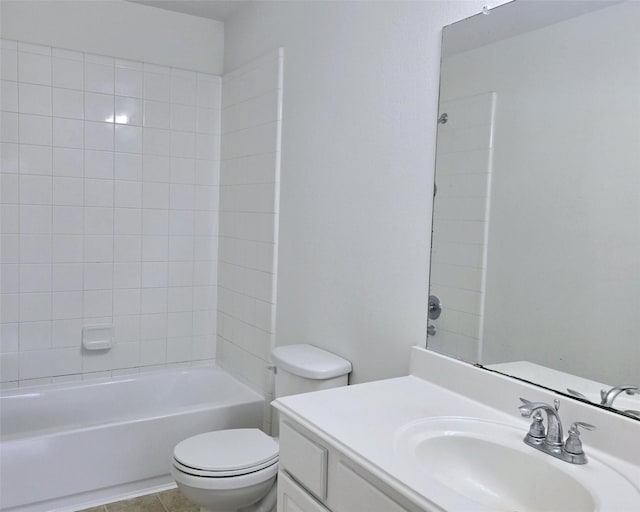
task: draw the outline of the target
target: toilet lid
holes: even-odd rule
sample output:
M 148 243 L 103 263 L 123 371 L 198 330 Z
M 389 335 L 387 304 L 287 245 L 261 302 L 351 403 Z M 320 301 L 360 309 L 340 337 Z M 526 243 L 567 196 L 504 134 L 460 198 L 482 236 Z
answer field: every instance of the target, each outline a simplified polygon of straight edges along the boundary
M 258 429 L 233 429 L 210 432 L 194 436 L 179 443 L 174 450 L 174 459 L 181 464 L 197 470 L 212 472 L 235 472 L 265 465 L 278 457 L 278 443 Z

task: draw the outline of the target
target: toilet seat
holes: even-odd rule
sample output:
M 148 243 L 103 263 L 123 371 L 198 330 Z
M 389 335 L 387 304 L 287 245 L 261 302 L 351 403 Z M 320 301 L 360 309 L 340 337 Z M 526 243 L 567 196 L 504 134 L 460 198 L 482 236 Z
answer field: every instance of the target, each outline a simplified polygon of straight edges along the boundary
M 278 443 L 258 429 L 232 429 L 205 433 L 191 437 L 179 443 L 174 450 L 173 466 L 179 471 L 195 477 L 216 478 L 236 477 L 260 471 L 277 463 L 278 459 Z

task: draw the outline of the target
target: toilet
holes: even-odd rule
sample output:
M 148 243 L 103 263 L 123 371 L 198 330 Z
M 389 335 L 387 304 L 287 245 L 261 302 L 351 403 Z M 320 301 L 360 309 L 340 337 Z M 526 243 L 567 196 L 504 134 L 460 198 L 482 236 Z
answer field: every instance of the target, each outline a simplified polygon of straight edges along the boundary
M 201 507 L 201 512 L 274 512 L 276 504 L 276 480 L 278 469 L 278 441 L 258 429 L 228 429 L 196 435 L 181 442 L 175 447 L 171 471 L 179 489 L 188 499 Z M 275 384 L 275 397 L 279 397 L 337 387 L 346 386 L 352 368 L 350 362 L 336 355 L 308 344 L 297 344 L 278 347 L 272 351 L 272 359 L 276 367 Z

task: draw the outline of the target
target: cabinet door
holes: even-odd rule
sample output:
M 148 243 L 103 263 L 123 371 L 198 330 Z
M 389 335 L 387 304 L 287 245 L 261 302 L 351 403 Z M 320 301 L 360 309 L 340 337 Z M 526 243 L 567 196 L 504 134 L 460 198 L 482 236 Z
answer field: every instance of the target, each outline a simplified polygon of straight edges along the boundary
M 332 508 L 337 512 L 353 512 L 357 511 L 378 512 L 408 512 L 408 511 L 351 469 L 341 461 L 337 467 L 337 475 L 335 488 L 332 486 L 330 491 L 332 498 Z
M 299 486 L 290 478 L 284 472 L 280 471 L 278 475 L 277 508 L 277 512 L 330 512 L 326 508 L 319 503 L 309 494 Z

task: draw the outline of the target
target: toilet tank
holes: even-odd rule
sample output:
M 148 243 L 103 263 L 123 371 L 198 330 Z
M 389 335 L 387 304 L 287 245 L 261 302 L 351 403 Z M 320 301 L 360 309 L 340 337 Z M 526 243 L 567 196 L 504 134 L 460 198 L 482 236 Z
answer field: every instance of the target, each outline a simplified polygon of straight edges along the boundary
M 274 348 L 272 352 L 272 359 L 276 367 L 275 384 L 275 398 L 279 397 L 337 387 L 346 386 L 348 382 L 348 375 L 352 369 L 351 363 L 339 356 L 311 345 L 305 344 L 293 344 Z

